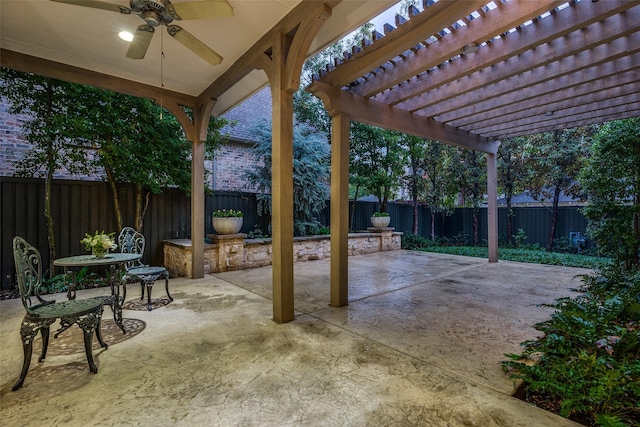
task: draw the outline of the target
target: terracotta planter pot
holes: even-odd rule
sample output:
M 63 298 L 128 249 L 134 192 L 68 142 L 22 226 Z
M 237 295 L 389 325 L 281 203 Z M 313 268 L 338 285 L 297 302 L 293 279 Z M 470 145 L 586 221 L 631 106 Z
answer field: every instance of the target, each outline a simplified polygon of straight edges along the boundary
M 243 217 L 212 217 L 212 224 L 216 233 L 221 235 L 232 234 L 238 234 L 243 224 Z
M 388 227 L 388 226 L 390 222 L 390 217 L 388 216 L 383 216 L 381 217 L 371 217 L 371 222 L 373 227 L 376 228 L 380 229 Z

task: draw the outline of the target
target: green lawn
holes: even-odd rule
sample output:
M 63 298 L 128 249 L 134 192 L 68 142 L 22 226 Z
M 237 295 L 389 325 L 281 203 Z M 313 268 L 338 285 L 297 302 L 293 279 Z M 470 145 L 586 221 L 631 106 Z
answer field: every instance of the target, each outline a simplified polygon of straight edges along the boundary
M 605 258 L 575 254 L 551 252 L 542 250 L 499 248 L 499 259 L 522 262 L 588 268 L 596 269 L 605 265 L 609 265 L 611 261 L 609 258 Z M 416 249 L 422 251 L 486 258 L 488 257 L 488 247 L 448 246 L 430 246 Z

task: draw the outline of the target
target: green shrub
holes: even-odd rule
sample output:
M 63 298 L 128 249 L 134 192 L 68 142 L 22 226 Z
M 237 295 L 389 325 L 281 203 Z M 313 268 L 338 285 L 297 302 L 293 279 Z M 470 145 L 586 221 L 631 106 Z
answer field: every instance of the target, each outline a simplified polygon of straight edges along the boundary
M 549 320 L 536 324 L 535 328 L 543 333 L 542 337 L 522 343 L 524 350 L 521 354 L 506 354 L 510 360 L 502 362 L 503 369 L 514 379 L 523 380 L 524 399 L 532 402 L 551 401 L 559 403 L 559 415 L 590 425 L 613 426 L 636 426 L 640 424 L 640 272 L 628 272 L 617 266 L 611 266 L 594 275 L 583 277 L 582 294 L 574 298 L 562 298 L 547 306 L 556 309 Z M 524 362 L 528 360 L 537 360 L 534 364 Z
M 422 236 L 417 235 L 413 234 L 403 234 L 401 238 L 401 247 L 404 249 L 412 250 L 432 246 L 436 244 L 436 243 L 429 239 Z

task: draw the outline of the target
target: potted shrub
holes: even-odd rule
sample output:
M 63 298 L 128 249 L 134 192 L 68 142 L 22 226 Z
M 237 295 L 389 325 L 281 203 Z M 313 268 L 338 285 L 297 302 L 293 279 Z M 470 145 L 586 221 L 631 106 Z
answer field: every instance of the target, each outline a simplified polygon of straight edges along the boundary
M 243 226 L 243 215 L 242 211 L 236 210 L 228 210 L 224 209 L 214 211 L 212 215 L 212 225 L 217 234 L 225 235 L 226 234 L 237 234 Z
M 373 227 L 378 229 L 387 228 L 390 222 L 390 217 L 388 213 L 386 212 L 374 212 L 371 218 L 371 222 Z

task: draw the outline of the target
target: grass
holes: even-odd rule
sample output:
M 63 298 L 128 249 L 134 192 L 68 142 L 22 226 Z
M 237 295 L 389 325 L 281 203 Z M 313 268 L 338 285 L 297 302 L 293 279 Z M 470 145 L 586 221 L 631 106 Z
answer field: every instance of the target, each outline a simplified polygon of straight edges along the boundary
M 499 248 L 499 259 L 504 260 L 532 263 L 596 269 L 609 265 L 612 261 L 607 258 L 568 253 L 550 252 L 543 250 L 504 248 Z M 422 251 L 484 258 L 488 258 L 488 247 L 450 246 L 430 246 L 416 249 Z

